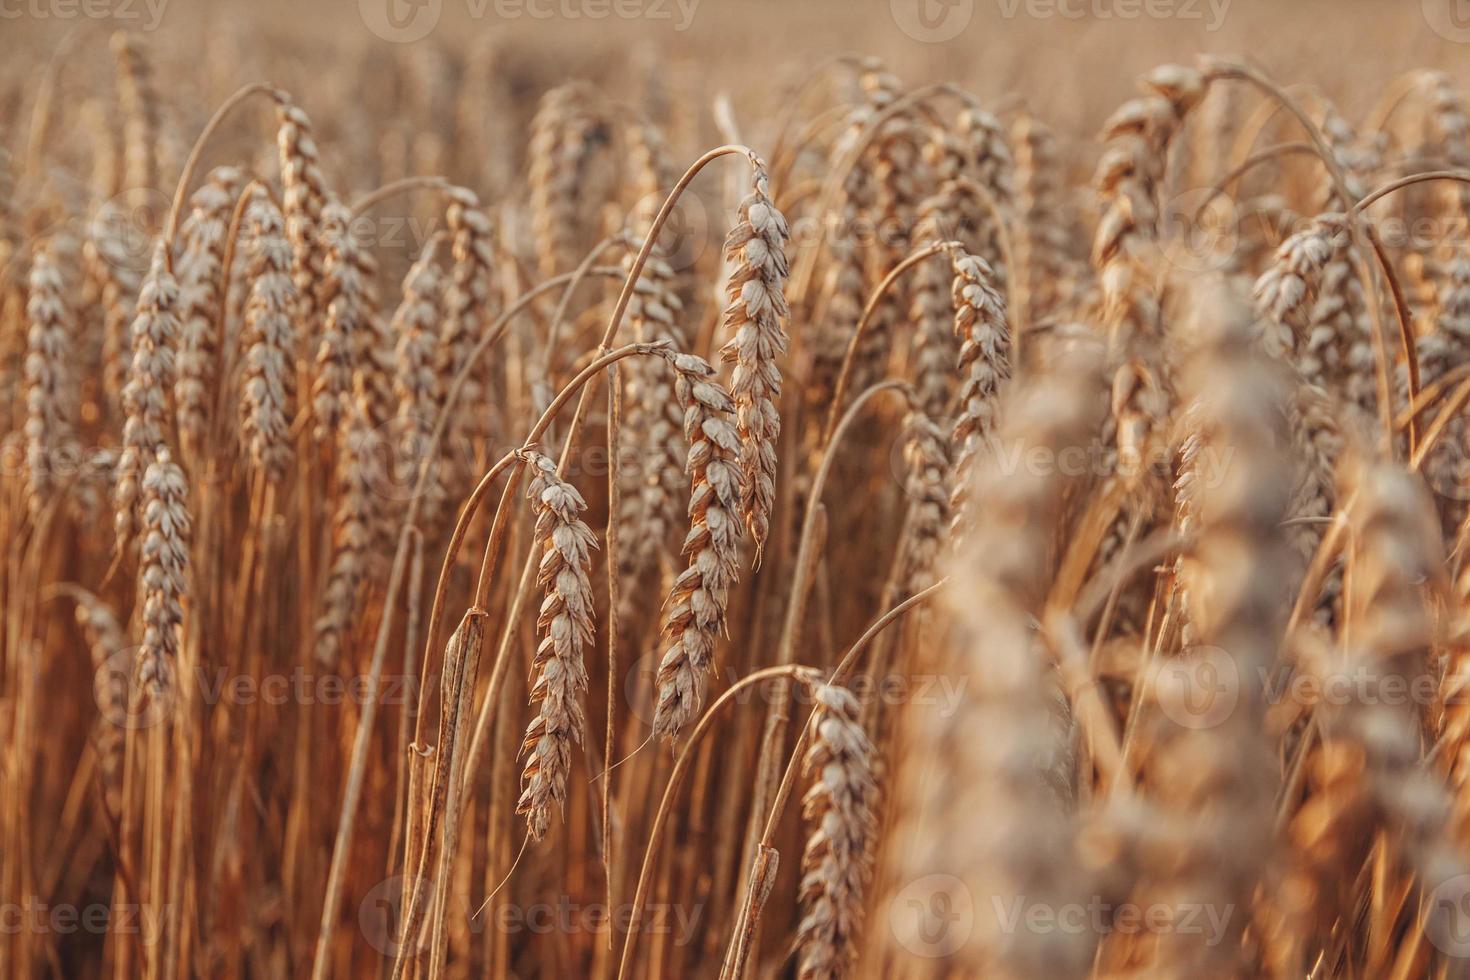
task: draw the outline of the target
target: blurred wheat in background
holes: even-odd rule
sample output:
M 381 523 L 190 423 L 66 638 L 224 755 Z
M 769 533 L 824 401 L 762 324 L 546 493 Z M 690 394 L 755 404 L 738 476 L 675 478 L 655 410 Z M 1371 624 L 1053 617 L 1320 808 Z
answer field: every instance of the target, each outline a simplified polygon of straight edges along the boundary
M 382 2 L 314 6 L 29 1 L 0 12 L 0 977 L 763 978 L 1444 978 L 1470 975 L 1470 139 L 1465 21 L 1450 3 L 1061 0 Z

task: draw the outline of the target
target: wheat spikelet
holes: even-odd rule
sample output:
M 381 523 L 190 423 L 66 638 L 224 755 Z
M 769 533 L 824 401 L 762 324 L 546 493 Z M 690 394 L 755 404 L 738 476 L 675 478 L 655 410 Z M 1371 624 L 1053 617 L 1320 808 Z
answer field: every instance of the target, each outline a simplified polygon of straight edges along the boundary
M 182 450 L 186 458 L 196 458 L 202 450 L 220 342 L 219 327 L 221 320 L 225 270 L 222 266 L 231 210 L 243 179 L 236 168 L 222 167 L 212 170 L 206 183 L 191 196 L 192 211 L 182 230 L 184 251 L 178 262 L 180 321 L 179 348 L 174 396 Z
M 1142 353 L 1151 353 L 1148 342 L 1161 336 L 1158 303 L 1151 291 L 1156 257 L 1160 186 L 1171 143 L 1181 129 L 1186 115 L 1203 98 L 1210 78 L 1184 66 L 1170 65 L 1154 69 L 1142 81 L 1149 94 L 1123 104 L 1103 126 L 1108 146 L 1098 164 L 1094 182 L 1105 208 L 1093 238 L 1092 258 L 1103 294 L 1103 312 L 1115 352 L 1128 353 L 1136 344 Z
M 1015 285 L 1015 302 L 1028 324 L 1037 323 L 1052 314 L 1063 295 L 1062 286 L 1065 279 L 1066 251 L 1069 238 L 1062 207 L 1061 182 L 1054 137 L 1051 130 L 1033 116 L 1022 114 L 1013 125 L 1011 134 L 1015 149 L 1016 229 L 1013 258 L 1016 268 L 1009 273 Z
M 776 360 L 785 352 L 787 338 L 781 320 L 789 314 L 782 290 L 788 273 L 785 246 L 789 232 L 784 218 L 771 201 L 763 164 L 757 164 L 752 192 L 740 205 L 737 222 L 726 238 L 726 257 L 733 266 L 726 288 L 729 304 L 724 313 L 724 325 L 731 338 L 722 351 L 722 358 L 735 364 L 730 390 L 736 403 L 742 445 L 741 460 L 744 477 L 741 510 L 759 556 L 768 534 L 770 510 L 773 505 L 780 420 L 777 405 L 781 390 L 781 372 Z
M 112 814 L 120 813 L 123 773 L 123 733 L 120 722 L 128 717 L 129 679 L 125 672 L 115 669 L 113 657 L 129 648 L 124 629 L 112 607 L 91 592 L 78 588 L 71 593 L 76 600 L 75 617 L 89 648 L 94 674 L 94 693 L 100 713 L 97 721 L 92 727 L 92 738 L 97 750 L 105 805 Z
M 564 271 L 576 263 L 578 230 L 581 223 L 586 194 L 584 169 L 596 123 L 588 107 L 590 95 L 585 84 L 573 83 L 555 88 L 545 94 L 532 121 L 528 153 L 529 162 L 530 205 L 539 271 L 545 278 Z
M 127 382 L 132 347 L 131 326 L 141 283 L 127 239 L 128 218 L 121 202 L 109 201 L 102 206 L 91 225 L 91 233 L 83 247 L 86 276 L 100 296 L 103 306 L 103 389 L 110 407 L 121 408 L 122 394 Z
M 637 578 L 656 572 L 668 560 L 670 534 L 679 521 L 684 480 L 683 412 L 674 391 L 673 377 L 657 363 L 639 358 L 628 363 L 626 389 L 628 401 L 624 439 L 637 450 L 633 463 L 623 469 L 625 484 L 619 519 L 626 543 L 619 555 L 622 573 Z M 674 288 L 676 275 L 666 260 L 650 254 L 628 304 L 627 318 L 635 340 L 647 342 L 667 340 L 678 350 L 688 345 L 684 329 L 679 320 L 684 306 Z M 635 598 L 629 594 L 620 618 L 631 623 Z M 624 263 L 631 268 L 632 256 Z
M 537 676 L 529 700 L 540 707 L 524 735 L 521 752 L 526 758 L 516 813 L 525 815 L 532 840 L 542 840 L 549 826 L 552 805 L 564 809 L 573 742 L 581 743 L 586 725 L 581 699 L 589 684 L 583 658 L 594 637 L 594 599 L 588 573 L 596 538 L 580 517 L 587 505 L 576 489 L 557 476 L 555 463 L 536 452 L 526 462 L 533 469 L 528 491 L 536 512 L 535 541 L 541 549 L 537 579 L 546 594 L 537 619 L 538 630 L 545 632 L 532 663 Z
M 845 688 L 823 684 L 815 692 L 814 736 L 803 760 L 804 773 L 816 776 L 803 801 L 803 816 L 813 827 L 804 849 L 800 895 L 803 916 L 797 929 L 798 975 L 803 980 L 825 980 L 849 975 L 857 951 L 875 832 L 874 809 L 877 801 L 876 752 L 859 722 L 859 701 Z
M 56 260 L 54 242 L 43 242 L 34 249 L 29 274 L 27 312 L 29 324 L 24 368 L 26 413 L 25 417 L 27 496 L 33 518 L 40 514 L 57 488 L 55 465 L 63 443 L 70 436 L 73 386 L 68 358 L 77 338 L 76 317 L 66 297 L 64 278 Z
M 280 481 L 292 453 L 288 430 L 294 403 L 296 334 L 293 317 L 298 297 L 291 277 L 292 251 L 284 235 L 284 223 L 281 212 L 268 200 L 258 196 L 249 206 L 247 217 L 248 237 L 246 244 L 249 286 L 241 345 L 243 352 L 243 382 L 240 424 L 241 440 L 253 466 L 269 482 Z
M 443 381 L 435 364 L 438 347 L 437 329 L 443 317 L 443 282 L 431 242 L 426 246 L 405 277 L 401 302 L 392 319 L 391 331 L 397 338 L 394 384 L 398 418 L 403 428 L 395 456 L 406 468 L 393 475 L 396 485 L 414 485 L 431 442 L 435 421 L 443 396 Z M 443 495 L 438 475 L 441 460 L 429 460 L 430 480 L 426 487 L 426 515 L 430 520 Z
M 175 380 L 175 348 L 178 337 L 177 305 L 179 296 L 177 282 L 168 270 L 162 242 L 157 242 L 154 249 L 151 266 L 139 294 L 137 315 L 131 328 L 133 354 L 122 399 L 126 417 L 114 499 L 116 540 L 119 550 L 131 539 L 136 523 L 140 484 L 161 447 L 165 445 L 168 397 Z
M 282 214 L 291 250 L 291 273 L 297 296 L 295 315 L 299 317 L 300 337 L 307 342 L 315 341 L 325 304 L 320 297 L 325 256 L 321 233 L 322 212 L 328 197 L 311 122 L 303 110 L 280 93 L 277 103 L 277 143 L 282 189 Z
M 657 700 L 653 732 L 672 741 L 703 705 L 707 672 L 713 663 L 715 642 L 723 631 L 729 590 L 738 576 L 737 543 L 742 534 L 739 507 L 745 495 L 743 471 L 738 461 L 742 443 L 730 418 L 736 409 L 732 398 L 715 380 L 713 368 L 695 355 L 667 353 L 661 355 L 677 374 L 675 392 L 685 412 L 684 429 L 688 446 L 687 469 L 691 482 L 689 506 L 690 529 L 682 547 L 689 566 L 675 579 L 669 599 L 665 630 L 670 645 L 662 659 L 656 680 Z
M 182 471 L 172 460 L 167 447 L 161 447 L 147 469 L 143 481 L 143 537 L 140 551 L 139 584 L 143 607 L 144 637 L 138 654 L 140 680 L 155 696 L 165 692 L 173 686 L 183 622 L 183 601 L 188 593 L 187 579 L 191 522 L 186 506 L 188 489 Z
M 339 202 L 329 201 L 322 210 L 321 235 L 327 251 L 319 294 L 326 307 L 321 339 L 316 355 L 316 369 L 312 392 L 315 435 L 320 442 L 333 437 L 350 399 L 354 371 L 371 380 L 372 403 L 382 397 L 382 372 L 374 362 L 374 352 L 379 341 L 376 326 L 378 301 L 376 288 L 377 264 L 352 227 L 352 213 Z
M 449 200 L 445 215 L 452 237 L 453 264 L 450 283 L 445 294 L 437 369 L 445 385 L 459 373 L 481 335 L 485 325 L 494 315 L 491 300 L 494 255 L 490 222 L 472 191 L 453 187 L 447 193 Z M 457 445 L 459 439 L 482 439 L 488 430 L 484 368 L 478 365 L 467 379 L 460 396 L 460 407 L 446 433 L 446 445 Z
M 382 478 L 378 453 L 379 445 L 373 430 L 371 408 L 365 384 L 359 374 L 353 397 L 349 399 L 341 441 L 331 559 L 321 602 L 321 612 L 316 621 L 314 654 L 317 662 L 327 668 L 336 667 L 353 625 L 359 594 L 366 578 L 370 548 L 373 543 L 378 499 L 375 490 Z
M 992 274 L 987 264 L 980 258 L 956 252 L 952 257 L 952 304 L 954 312 L 954 335 L 959 340 L 958 371 L 961 381 L 958 397 L 958 409 L 951 435 L 951 454 L 955 460 L 952 493 L 949 505 L 951 521 L 964 521 L 970 482 L 976 456 L 995 431 L 998 394 L 1010 375 L 1010 339 L 1003 298 L 992 285 Z
M 161 126 L 159 100 L 153 81 L 151 66 L 138 37 L 130 33 L 118 32 L 112 36 L 112 48 L 117 64 L 119 96 L 123 111 L 124 183 L 128 190 L 159 190 L 160 186 L 157 150 Z

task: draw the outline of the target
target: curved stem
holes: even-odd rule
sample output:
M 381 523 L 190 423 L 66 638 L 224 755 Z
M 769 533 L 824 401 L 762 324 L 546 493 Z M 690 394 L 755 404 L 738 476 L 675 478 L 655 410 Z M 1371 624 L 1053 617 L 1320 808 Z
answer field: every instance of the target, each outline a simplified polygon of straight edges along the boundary
M 864 308 L 854 331 L 850 337 L 840 370 L 835 382 L 822 441 L 824 447 L 831 439 L 842 408 L 842 403 L 854 364 L 859 345 L 865 334 L 873 313 L 885 294 L 902 274 L 919 263 L 948 249 L 961 246 L 956 242 L 936 242 L 912 253 L 890 271 L 874 290 Z
M 243 86 L 221 104 L 206 123 L 196 140 L 185 162 L 176 186 L 162 240 L 166 247 L 165 260 L 172 272 L 172 249 L 178 229 L 179 220 L 185 196 L 208 140 L 222 123 L 231 110 L 251 96 L 257 94 L 266 94 L 279 103 L 288 96 L 268 83 L 252 83 Z
M 694 750 L 711 726 L 719 710 L 744 689 L 765 680 L 783 676 L 810 684 L 818 674 L 810 668 L 792 665 L 760 669 L 736 682 L 711 704 L 692 731 L 673 767 L 650 832 L 632 906 L 632 910 L 617 975 L 619 980 L 627 976 L 635 947 L 634 942 L 638 931 L 641 910 L 650 886 L 654 864 L 671 808 L 672 798 L 689 766 Z
M 1209 192 L 1196 210 L 1193 219 L 1197 223 L 1205 210 L 1216 198 L 1224 193 L 1227 186 L 1239 179 L 1256 166 L 1281 156 L 1299 153 L 1316 155 L 1316 148 L 1308 142 L 1293 141 L 1273 145 L 1249 157 L 1240 164 L 1234 167 L 1209 188 Z
M 1465 183 L 1470 183 L 1470 171 L 1453 169 L 1422 172 L 1396 179 L 1375 189 L 1366 195 L 1350 209 L 1349 214 L 1352 215 L 1372 205 L 1385 196 L 1398 190 L 1419 183 L 1438 180 L 1447 180 Z

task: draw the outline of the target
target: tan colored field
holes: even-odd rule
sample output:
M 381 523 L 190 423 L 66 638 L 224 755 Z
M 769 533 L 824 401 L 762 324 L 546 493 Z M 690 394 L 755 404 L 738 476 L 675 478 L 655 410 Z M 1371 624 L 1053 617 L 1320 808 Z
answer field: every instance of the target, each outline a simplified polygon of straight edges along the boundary
M 0 977 L 621 978 L 1447 978 L 1470 977 L 1470 179 L 1470 3 L 1216 0 L 365 0 L 314 5 L 125 0 L 0 0 Z

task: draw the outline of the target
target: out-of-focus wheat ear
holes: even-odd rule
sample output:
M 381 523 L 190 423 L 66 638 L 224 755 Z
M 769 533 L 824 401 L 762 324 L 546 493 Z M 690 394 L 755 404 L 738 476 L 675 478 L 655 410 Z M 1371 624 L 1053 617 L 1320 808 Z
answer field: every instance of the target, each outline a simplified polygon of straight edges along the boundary
M 28 331 L 26 311 L 27 249 L 22 245 L 21 232 L 15 212 L 15 182 L 9 151 L 0 148 L 0 428 L 9 433 L 21 427 L 16 415 L 24 410 L 20 403 Z
M 391 333 L 397 338 L 393 387 L 396 399 L 398 424 L 394 433 L 399 443 L 393 447 L 394 465 L 401 468 L 391 475 L 394 486 L 413 487 L 417 482 L 421 465 L 429 465 L 429 480 L 424 491 L 427 497 L 420 509 L 427 526 L 434 524 L 443 496 L 441 472 L 445 459 L 425 460 L 431 442 L 437 414 L 444 395 L 444 381 L 436 367 L 439 328 L 443 318 L 444 280 L 435 257 L 435 243 L 429 242 L 409 270 L 402 286 L 402 299 L 392 318 Z
M 907 594 L 914 594 L 934 583 L 938 559 L 943 549 L 944 533 L 950 523 L 950 498 L 953 476 L 950 455 L 951 446 L 944 426 L 920 412 L 913 412 L 905 422 L 905 456 L 908 463 L 905 489 L 911 500 L 904 570 Z
M 315 438 L 321 443 L 333 439 L 350 400 L 354 374 L 359 371 L 372 387 L 368 391 L 370 407 L 374 396 L 383 394 L 374 350 L 379 340 L 373 321 L 377 315 L 377 262 L 355 233 L 350 210 L 334 199 L 323 207 L 321 231 L 326 253 L 320 296 L 325 304 L 325 318 L 317 353 L 312 395 Z
M 1095 893 L 1096 885 L 1076 846 L 1077 825 L 1069 807 L 1070 719 L 1034 627 L 1052 578 L 1056 543 L 1064 532 L 1067 501 L 1081 478 L 1066 467 L 1010 467 L 998 453 L 977 459 L 970 498 L 985 502 L 974 514 L 973 531 L 958 539 L 949 566 L 951 581 L 943 610 L 947 626 L 936 658 L 942 670 L 965 680 L 963 695 L 951 711 L 915 711 L 916 759 L 935 760 L 930 766 L 915 765 L 900 799 L 905 810 L 899 886 L 932 874 L 958 877 L 969 894 L 1007 905 L 1018 900 L 1055 907 Z M 1009 389 L 997 436 L 1008 450 L 1053 459 L 1098 437 L 1106 407 L 1102 354 L 1095 337 L 1060 345 L 1028 384 Z M 1049 932 L 1007 929 L 1004 916 L 976 914 L 974 932 L 948 965 L 954 971 L 1032 978 L 1086 975 L 1097 937 L 1090 930 Z M 929 930 L 940 924 L 931 915 L 894 920 L 896 940 L 926 942 L 922 934 L 907 935 L 903 929 Z
M 624 444 L 637 450 L 620 463 L 624 487 L 619 518 L 622 544 L 619 555 L 620 573 L 630 580 L 643 580 L 670 563 L 672 531 L 681 520 L 685 479 L 684 415 L 674 391 L 674 373 L 655 360 L 636 357 L 625 363 L 627 412 L 623 427 Z M 684 307 L 674 287 L 675 275 L 666 259 L 650 255 L 634 288 L 626 315 L 633 338 L 639 341 L 669 340 L 677 351 L 688 346 L 681 318 Z M 631 626 L 642 604 L 634 590 L 624 592 L 620 621 Z M 630 269 L 634 256 L 626 257 L 626 264 Z
M 662 659 L 656 680 L 657 699 L 653 733 L 671 740 L 698 714 L 703 704 L 708 672 L 713 663 L 715 645 L 724 630 L 729 589 L 738 578 L 738 543 L 742 533 L 739 507 L 744 495 L 744 472 L 739 463 L 741 440 L 732 420 L 736 406 L 729 394 L 719 385 L 712 367 L 698 356 L 665 351 L 661 354 L 677 374 L 675 393 L 685 412 L 684 431 L 688 444 L 687 469 L 691 482 L 689 508 L 690 528 L 682 549 L 689 565 L 675 580 L 666 607 L 668 611 L 664 632 L 670 644 Z
M 65 590 L 76 602 L 74 615 L 89 649 L 94 675 L 93 694 L 100 713 L 91 730 L 91 737 L 96 748 L 104 802 L 111 814 L 119 815 L 122 796 L 124 751 L 123 722 L 128 718 L 131 663 L 119 664 L 113 659 L 131 646 L 113 608 L 94 594 L 78 587 Z
M 52 240 L 37 244 L 32 253 L 26 311 L 29 324 L 24 369 L 26 392 L 25 417 L 27 500 L 34 518 L 50 503 L 57 488 L 56 463 L 71 428 L 73 381 L 70 362 L 77 340 L 76 315 L 69 302 L 61 269 L 57 263 Z
M 1103 136 L 1108 143 L 1095 172 L 1094 185 L 1105 208 L 1093 238 L 1092 261 L 1102 290 L 1104 316 L 1115 355 L 1156 357 L 1161 328 L 1155 285 L 1158 236 L 1159 196 L 1172 142 L 1182 128 L 1186 116 L 1205 94 L 1212 77 L 1185 66 L 1167 65 L 1152 70 L 1140 80 L 1147 93 L 1124 104 L 1105 122 Z
M 536 578 L 545 593 L 537 618 L 537 630 L 544 634 L 533 660 L 534 681 L 529 701 L 539 708 L 526 730 L 520 751 L 525 760 L 516 812 L 525 816 L 531 839 L 541 841 L 549 827 L 552 807 L 564 809 L 573 743 L 582 743 L 586 722 L 581 700 L 589 684 L 584 658 L 595 637 L 595 601 L 589 576 L 591 553 L 597 546 L 595 536 L 580 517 L 587 505 L 577 489 L 557 476 L 555 462 L 539 453 L 531 453 L 526 462 L 532 473 L 527 489 L 535 514 L 535 542 L 540 551 Z
M 1139 733 L 1139 753 L 1153 797 L 1156 837 L 1144 843 L 1145 853 L 1158 856 L 1145 867 L 1136 897 L 1140 903 L 1175 899 L 1208 909 L 1249 908 L 1258 888 L 1279 869 L 1273 846 L 1279 780 L 1274 776 L 1276 744 L 1266 733 L 1266 679 L 1275 675 L 1286 609 L 1280 598 L 1290 587 L 1290 550 L 1280 529 L 1293 490 L 1288 456 L 1288 374 L 1259 353 L 1251 308 L 1221 279 L 1197 279 L 1184 291 L 1178 330 L 1196 346 L 1182 370 L 1181 389 L 1191 399 L 1181 469 L 1191 482 L 1188 532 L 1194 545 L 1179 561 L 1178 574 L 1190 634 L 1182 658 L 1228 658 L 1218 667 L 1235 679 L 1223 717 L 1194 719 L 1195 703 L 1166 709 Z M 1250 969 L 1250 953 L 1241 949 L 1242 916 L 1217 943 L 1177 930 L 1144 943 L 1171 973 L 1216 976 Z M 1177 699 L 1179 691 L 1163 688 L 1152 692 L 1162 699 Z
M 312 345 L 316 342 L 325 305 L 321 295 L 326 248 L 321 236 L 322 211 L 329 197 L 310 120 L 304 111 L 281 92 L 277 101 L 277 144 L 283 193 L 281 209 L 291 252 L 291 273 L 296 292 L 301 342 Z
M 294 315 L 298 298 L 291 274 L 292 250 L 286 239 L 282 214 L 269 199 L 259 195 L 248 205 L 246 249 L 249 288 L 241 340 L 243 379 L 240 410 L 240 437 L 253 469 L 270 482 L 279 482 L 292 455 L 289 427 L 294 405 L 296 332 Z
M 735 363 L 730 390 L 735 401 L 742 445 L 741 455 L 744 483 L 741 511 L 756 548 L 757 562 L 768 534 L 770 513 L 774 500 L 780 418 L 778 408 L 782 379 L 778 359 L 785 353 L 787 338 L 782 322 L 789 314 L 783 292 L 788 270 L 785 246 L 790 234 L 785 219 L 771 201 L 764 164 L 757 164 L 751 193 L 740 205 L 736 223 L 726 238 L 726 256 L 732 267 L 726 290 L 729 302 L 724 314 L 725 328 L 731 339 L 721 351 L 723 360 Z
M 494 316 L 493 300 L 494 276 L 493 228 L 476 195 L 467 189 L 457 187 L 447 190 L 446 220 L 452 237 L 453 264 L 444 302 L 445 307 L 437 365 L 441 383 L 447 386 L 458 374 L 481 337 L 485 326 Z M 467 378 L 460 395 L 459 406 L 445 434 L 445 447 L 455 458 L 467 458 L 468 454 L 462 451 L 463 442 L 483 439 L 489 431 L 484 359 Z
M 336 669 L 355 620 L 359 594 L 365 578 L 374 537 L 374 524 L 383 479 L 381 445 L 374 430 L 370 399 L 360 374 L 348 403 L 340 444 L 337 471 L 338 490 L 334 514 L 331 558 L 315 629 L 315 659 L 324 669 Z
M 814 780 L 803 801 L 803 815 L 812 827 L 803 856 L 800 900 L 802 915 L 797 931 L 798 978 L 820 980 L 848 975 L 856 959 L 876 833 L 874 813 L 877 803 L 876 752 L 859 721 L 859 702 L 849 690 L 833 685 L 821 685 L 815 692 L 814 736 L 803 760 L 804 772 Z
M 116 546 L 120 552 L 131 539 L 136 528 L 139 495 L 144 476 L 161 448 L 166 445 L 169 399 L 175 380 L 175 351 L 178 339 L 178 284 L 168 268 L 163 243 L 159 240 L 154 247 L 150 269 L 140 289 L 136 316 L 131 327 L 132 357 L 122 397 L 125 419 L 114 499 Z
M 161 127 L 159 98 L 154 86 L 152 69 L 141 40 L 137 35 L 125 31 L 113 34 L 111 42 L 117 68 L 118 92 L 123 114 L 124 188 L 131 191 L 157 191 L 161 189 L 157 153 Z
M 100 206 L 95 218 L 90 224 L 90 233 L 83 247 L 84 273 L 101 300 L 103 321 L 102 366 L 102 388 L 108 408 L 122 410 L 122 393 L 127 384 L 132 346 L 131 328 L 142 278 L 136 268 L 137 259 L 130 241 L 127 209 L 121 201 L 111 200 Z
M 952 253 L 952 278 L 953 332 L 959 343 L 958 370 L 960 381 L 954 427 L 950 437 L 954 471 L 949 509 L 951 522 L 958 524 L 967 520 L 966 509 L 976 458 L 996 430 L 1000 392 L 1011 376 L 1010 356 L 1011 338 L 1006 318 L 1004 297 L 994 288 L 992 272 L 983 259 L 957 251 Z
M 530 205 L 538 268 L 544 278 L 569 270 L 576 263 L 577 243 L 586 189 L 583 185 L 584 169 L 595 124 L 589 108 L 591 95 L 585 83 L 570 83 L 550 90 L 544 95 L 532 121 L 528 150 Z
M 232 167 L 219 167 L 210 172 L 207 180 L 191 197 L 192 210 L 182 229 L 182 254 L 177 262 L 179 285 L 180 327 L 177 379 L 173 392 L 183 460 L 193 463 L 202 452 L 217 379 L 215 374 L 221 339 L 224 272 L 222 266 L 231 212 L 243 181 L 240 171 Z
M 188 572 L 191 519 L 187 509 L 188 488 L 182 470 L 173 462 L 168 448 L 161 446 L 144 475 L 142 491 L 143 506 L 142 545 L 140 552 L 139 590 L 143 606 L 144 637 L 138 655 L 140 681 L 157 697 L 173 688 L 182 633 L 184 602 L 188 595 Z
M 1011 131 L 1016 167 L 1016 222 L 1012 256 L 1016 268 L 1010 271 L 1014 301 L 1024 313 L 1024 323 L 1035 324 L 1054 314 L 1064 295 L 1062 287 L 1066 279 L 1068 244 L 1070 240 L 1062 195 L 1062 175 L 1054 133 L 1034 116 L 1022 113 L 1013 124 Z

